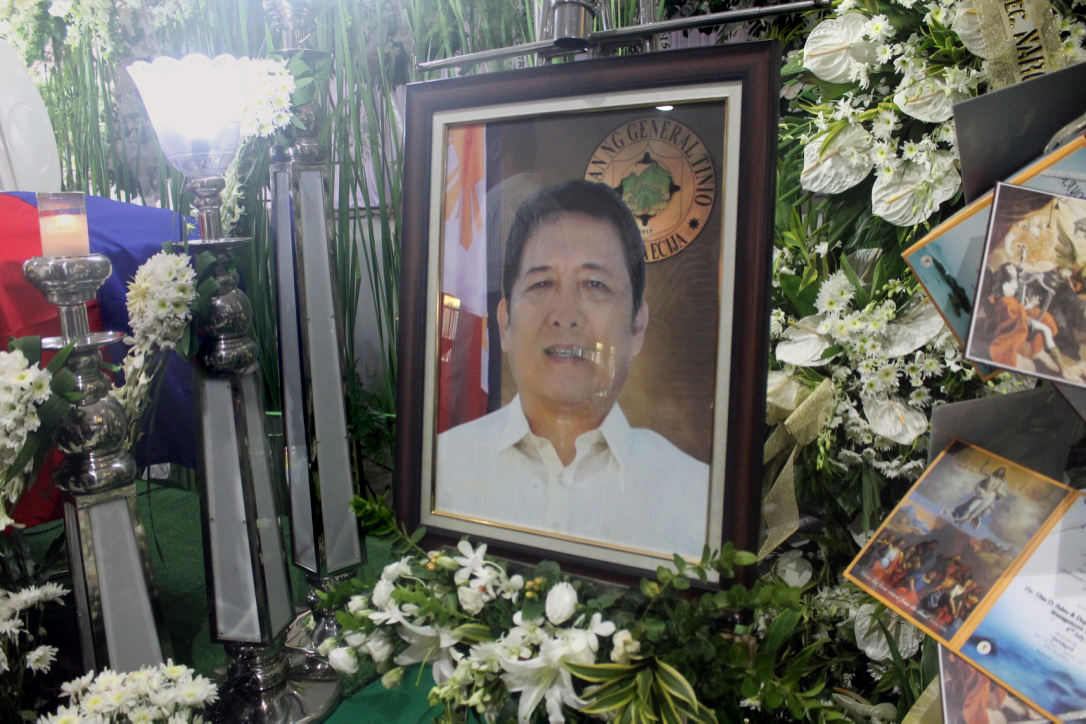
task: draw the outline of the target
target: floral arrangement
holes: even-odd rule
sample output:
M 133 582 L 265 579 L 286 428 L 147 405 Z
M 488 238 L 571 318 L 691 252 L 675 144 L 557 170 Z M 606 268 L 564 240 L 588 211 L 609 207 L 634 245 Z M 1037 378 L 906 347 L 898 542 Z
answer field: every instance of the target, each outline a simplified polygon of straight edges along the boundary
M 402 532 L 398 537 L 407 554 L 385 567 L 376 581 L 353 580 L 322 596 L 325 606 L 334 610 L 342 632 L 320 645 L 333 667 L 346 675 L 358 673 L 361 659 L 372 660 L 386 687 L 398 686 L 407 665 L 430 664 L 436 686 L 429 693 L 431 705 L 443 707 L 446 721 L 461 721 L 471 711 L 487 721 L 515 719 L 519 721 L 647 720 L 733 721 L 759 710 L 800 718 L 838 707 L 818 682 L 829 660 L 821 655 L 822 643 L 807 640 L 801 618 L 820 614 L 801 605 L 802 588 L 772 574 L 748 588 L 741 584 L 697 594 L 691 586 L 715 574 L 723 581 L 733 577 L 735 566 L 753 564 L 755 557 L 728 546 L 693 563 L 678 557 L 635 589 L 618 589 L 566 577 L 552 561 L 511 574 L 509 564 L 487 557 L 485 547 L 462 540 L 455 550 L 422 551 Z
M 870 191 L 871 212 L 897 226 L 912 226 L 928 219 L 941 205 L 954 197 L 960 188 L 951 106 L 983 91 L 989 82 L 984 40 L 972 2 L 953 0 L 925 3 L 908 0 L 873 3 L 841 0 L 834 7 L 835 16 L 820 22 L 807 37 L 801 55 L 802 66 L 830 90 L 831 84 L 841 87 L 804 106 L 810 117 L 800 179 L 805 190 L 836 195 L 857 185 L 874 171 L 875 179 Z M 1063 57 L 1055 60 L 1071 63 L 1086 59 L 1086 25 L 1069 15 L 1060 19 Z
M 99 673 L 91 672 L 61 686 L 62 695 L 70 700 L 70 704 L 59 707 L 55 713 L 41 716 L 36 720 L 41 724 L 74 724 L 87 721 L 104 722 L 203 722 L 202 709 L 218 700 L 217 688 L 206 678 L 198 675 L 189 667 L 169 661 L 156 667 L 145 667 L 133 672 L 121 673 L 106 669 Z
M 816 441 L 800 451 L 796 490 L 802 499 L 824 501 L 819 515 L 828 526 L 869 530 L 903 493 L 902 485 L 915 480 L 926 466 L 928 411 L 935 405 L 1031 385 L 1006 374 L 989 383 L 979 379 L 901 259 L 900 252 L 924 230 L 958 209 L 960 182 L 951 107 L 954 102 L 987 91 L 989 78 L 980 31 L 971 3 L 949 0 L 926 4 L 905 0 L 874 2 L 840 1 L 817 25 L 798 34 L 803 46 L 792 53 L 784 71 L 789 108 L 782 117 L 774 285 L 770 405 L 779 423 L 825 380 L 832 386 L 833 401 Z M 1057 2 L 1065 60 L 1085 58 L 1086 24 Z M 855 553 L 854 544 L 846 539 L 841 555 Z
M 13 722 L 42 704 L 41 695 L 48 687 L 42 685 L 42 677 L 49 672 L 58 652 L 57 648 L 41 643 L 45 633 L 41 625 L 42 612 L 46 604 L 63 602 L 63 597 L 68 591 L 53 582 L 37 586 L 29 586 L 17 592 L 0 591 L 0 718 Z
M 37 473 L 56 427 L 67 413 L 74 395 L 75 381 L 71 373 L 61 368 L 71 349 L 60 351 L 44 369 L 39 366 L 40 344 L 32 344 L 33 340 L 17 340 L 12 343 L 12 351 L 0 352 L 0 456 L 0 532 L 14 523 L 8 513 Z
M 128 420 L 127 445 L 131 448 L 138 439 L 150 395 L 151 385 L 166 359 L 165 353 L 175 348 L 184 336 L 192 334 L 189 323 L 193 315 L 192 308 L 197 296 L 196 273 L 190 264 L 187 255 L 159 252 L 142 264 L 129 284 L 126 299 L 130 325 L 134 333 L 123 341 L 130 346 L 121 366 L 124 376 L 124 384 L 113 388 L 110 393 L 124 408 Z

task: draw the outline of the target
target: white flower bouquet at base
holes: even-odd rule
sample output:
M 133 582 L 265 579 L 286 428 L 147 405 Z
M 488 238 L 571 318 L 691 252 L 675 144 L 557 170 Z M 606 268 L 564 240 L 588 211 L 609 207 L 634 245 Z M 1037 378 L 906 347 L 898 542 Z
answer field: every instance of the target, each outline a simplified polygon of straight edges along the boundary
M 62 686 L 62 696 L 69 698 L 70 704 L 59 707 L 55 713 L 38 717 L 39 724 L 74 724 L 78 722 L 179 722 L 204 722 L 202 709 L 218 699 L 216 687 L 206 678 L 195 674 L 189 667 L 168 662 L 156 667 L 145 667 L 135 672 L 120 673 L 107 669 L 96 675 L 92 672 Z
M 454 550 L 424 551 L 413 544 L 418 535 L 400 539 L 409 546 L 408 554 L 385 567 L 376 582 L 354 580 L 321 595 L 325 606 L 334 610 L 342 632 L 319 647 L 334 668 L 347 676 L 358 674 L 362 657 L 373 661 L 384 685 L 397 686 L 407 665 L 429 664 L 435 683 L 429 694 L 430 704 L 444 708 L 444 721 L 461 721 L 472 712 L 486 721 L 552 722 L 596 720 L 712 722 L 738 715 L 742 689 L 754 695 L 781 687 L 775 660 L 756 676 L 747 662 L 748 646 L 720 634 L 735 611 L 763 604 L 795 610 L 800 590 L 779 582 L 757 581 L 750 590 L 739 584 L 726 589 L 695 592 L 690 586 L 714 570 L 729 579 L 734 565 L 751 565 L 755 557 L 728 546 L 716 554 L 706 549 L 701 561 L 691 563 L 677 556 L 638 588 L 626 590 L 564 576 L 556 564 L 547 561 L 512 575 L 505 563 L 486 556 L 486 547 L 462 540 Z M 828 705 L 814 688 L 809 695 L 797 690 L 789 696 L 766 695 L 767 707 L 803 712 Z M 800 618 L 794 610 L 779 623 L 777 637 L 786 638 Z

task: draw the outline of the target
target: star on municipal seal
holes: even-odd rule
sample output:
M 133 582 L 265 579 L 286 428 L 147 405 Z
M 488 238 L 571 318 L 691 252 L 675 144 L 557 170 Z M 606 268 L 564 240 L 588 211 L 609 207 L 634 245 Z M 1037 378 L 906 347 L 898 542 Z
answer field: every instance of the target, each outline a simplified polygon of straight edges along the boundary
M 685 249 L 701 232 L 716 203 L 717 196 L 716 169 L 713 159 L 697 134 L 687 126 L 675 120 L 658 117 L 648 117 L 624 123 L 614 129 L 597 145 L 587 166 L 584 178 L 609 184 L 620 193 L 638 221 L 646 251 L 646 260 L 650 262 L 663 260 Z

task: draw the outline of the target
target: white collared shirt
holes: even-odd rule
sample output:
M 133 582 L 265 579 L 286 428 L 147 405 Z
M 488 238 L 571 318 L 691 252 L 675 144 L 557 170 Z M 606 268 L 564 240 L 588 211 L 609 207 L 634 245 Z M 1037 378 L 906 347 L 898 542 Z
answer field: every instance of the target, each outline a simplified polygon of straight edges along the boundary
M 484 417 L 439 434 L 434 511 L 609 543 L 667 554 L 677 552 L 698 559 L 707 538 L 709 468 L 651 430 L 631 428 L 616 404 L 598 428 L 577 437 L 575 459 L 564 467 L 550 441 L 532 433 L 517 396 L 508 405 Z

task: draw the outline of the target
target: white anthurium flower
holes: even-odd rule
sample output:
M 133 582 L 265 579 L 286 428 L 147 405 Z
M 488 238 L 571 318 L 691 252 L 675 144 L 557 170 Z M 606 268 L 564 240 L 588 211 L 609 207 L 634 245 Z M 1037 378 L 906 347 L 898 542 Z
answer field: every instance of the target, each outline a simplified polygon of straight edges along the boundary
M 875 60 L 875 44 L 864 39 L 864 29 L 867 22 L 866 16 L 858 13 L 847 13 L 841 17 L 823 21 L 809 35 L 803 48 L 803 66 L 823 81 L 835 83 L 846 83 L 850 81 L 851 68 L 854 63 L 869 64 Z
M 554 585 L 548 593 L 545 603 L 546 618 L 554 625 L 560 625 L 570 618 L 574 613 L 577 603 L 577 596 L 575 588 L 569 582 L 561 582 Z
M 783 421 L 803 402 L 810 393 L 810 389 L 791 375 L 783 371 L 774 370 L 769 372 L 767 382 L 767 413 L 771 420 L 778 421 Z
M 880 616 L 875 616 L 876 606 L 867 602 L 857 609 L 854 621 L 854 628 L 857 645 L 868 657 L 875 661 L 880 662 L 891 659 L 890 647 L 877 620 L 881 620 L 889 633 L 893 638 L 902 658 L 907 659 L 916 654 L 923 639 L 923 634 L 911 624 L 889 610 L 884 610 Z
M 893 101 L 902 112 L 914 118 L 929 123 L 941 123 L 953 117 L 953 104 L 969 99 L 967 95 L 948 86 L 943 79 L 936 77 L 926 77 L 906 76 L 894 94 Z
M 891 359 L 903 356 L 918 350 L 932 340 L 945 328 L 945 324 L 937 309 L 930 303 L 924 302 L 916 309 L 894 322 L 888 324 L 885 331 L 886 343 L 884 349 L 887 358 Z
M 821 148 L 826 138 L 820 135 L 808 142 L 804 149 L 804 165 L 801 175 L 801 183 L 804 189 L 812 192 L 832 194 L 843 192 L 861 182 L 874 169 L 874 160 L 869 151 L 873 143 L 873 136 L 859 125 L 849 125 L 834 137 L 825 149 Z
M 591 652 L 586 650 L 580 658 L 574 655 L 567 642 L 559 639 L 547 639 L 541 644 L 538 656 L 525 660 L 502 658 L 501 662 L 504 671 L 502 678 L 511 694 L 519 694 L 518 724 L 527 724 L 541 701 L 545 701 L 549 722 L 555 724 L 566 721 L 562 709 L 563 704 L 579 710 L 586 702 L 578 697 L 573 686 L 572 676 L 563 663 L 566 659 L 579 663 L 593 663 Z
M 813 577 L 813 568 L 811 563 L 803 557 L 799 550 L 790 550 L 780 556 L 774 565 L 774 570 L 778 577 L 789 586 L 798 587 L 804 586 Z
M 987 58 L 987 51 L 980 23 L 972 3 L 961 3 L 958 7 L 950 27 L 958 35 L 966 49 L 971 53 L 982 58 Z
M 953 167 L 953 159 L 948 155 L 938 154 L 929 170 L 922 164 L 913 163 L 905 164 L 897 170 L 889 174 L 878 173 L 872 189 L 872 210 L 874 214 L 897 226 L 913 226 L 927 219 L 939 205 L 951 197 L 960 185 L 960 177 Z
M 906 400 L 896 395 L 892 397 L 866 397 L 862 398 L 864 415 L 872 431 L 876 434 L 903 445 L 911 444 L 928 429 L 928 421 L 925 415 L 908 404 Z
M 830 337 L 817 331 L 822 319 L 821 315 L 810 315 L 791 325 L 783 332 L 775 350 L 775 354 L 778 361 L 800 367 L 823 366 L 830 360 L 823 356 L 834 343 Z

